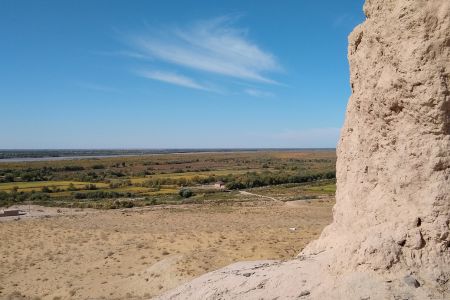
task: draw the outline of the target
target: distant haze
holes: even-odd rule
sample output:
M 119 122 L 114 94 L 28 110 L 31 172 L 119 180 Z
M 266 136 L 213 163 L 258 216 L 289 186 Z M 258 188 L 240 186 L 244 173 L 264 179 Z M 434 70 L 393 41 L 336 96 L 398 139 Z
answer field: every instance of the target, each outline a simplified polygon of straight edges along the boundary
M 222 149 L 218 148 L 204 149 L 190 149 L 184 148 L 186 149 L 18 149 L 10 150 L 0 149 L 0 163 L 5 162 L 16 162 L 39 161 L 71 160 L 93 158 L 118 157 L 124 157 L 144 155 L 149 155 L 170 154 L 174 153 L 179 154 L 201 153 L 234 152 L 245 152 L 268 151 L 297 151 L 295 152 L 302 151 L 308 152 L 315 151 L 325 151 L 334 150 L 336 149 L 325 148 L 309 149 L 293 148 L 234 148 Z

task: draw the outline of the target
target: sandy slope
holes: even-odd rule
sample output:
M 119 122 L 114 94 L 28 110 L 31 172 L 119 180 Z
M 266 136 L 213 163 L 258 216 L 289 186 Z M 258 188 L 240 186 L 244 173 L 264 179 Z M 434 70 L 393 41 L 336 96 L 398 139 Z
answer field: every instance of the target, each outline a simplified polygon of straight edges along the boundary
M 2 219 L 0 223 L 0 299 L 22 294 L 30 298 L 43 299 L 107 299 L 140 298 L 158 295 L 195 277 L 237 261 L 250 260 L 291 258 L 311 240 L 317 237 L 323 227 L 331 221 L 331 208 L 334 202 L 321 200 L 287 205 L 271 201 L 254 203 L 247 206 L 180 206 L 174 207 L 100 211 L 92 210 L 79 211 L 67 209 L 45 208 L 32 207 L 33 218 L 21 217 L 18 221 Z M 295 232 L 288 229 L 296 226 Z

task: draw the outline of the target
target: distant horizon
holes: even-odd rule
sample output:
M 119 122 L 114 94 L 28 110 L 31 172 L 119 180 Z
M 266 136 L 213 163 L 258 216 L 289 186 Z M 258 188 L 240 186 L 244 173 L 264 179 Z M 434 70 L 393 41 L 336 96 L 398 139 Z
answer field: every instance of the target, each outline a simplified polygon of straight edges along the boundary
M 336 148 L 168 148 L 166 149 L 163 148 L 159 149 L 0 149 L 0 163 L 15 162 L 49 161 L 58 160 L 99 158 L 116 157 L 127 157 L 151 155 L 182 154 L 229 153 L 254 152 L 323 152 L 336 151 Z
M 93 151 L 100 150 L 98 151 L 107 150 L 137 150 L 135 151 L 150 150 L 154 151 L 163 150 L 261 150 L 272 150 L 270 149 L 279 150 L 299 150 L 306 149 L 304 150 L 315 149 L 336 149 L 336 147 L 210 147 L 199 147 L 173 148 L 169 147 L 167 148 L 161 147 L 163 148 L 6 148 L 0 149 L 0 151 L 64 151 L 68 150 L 77 151 Z

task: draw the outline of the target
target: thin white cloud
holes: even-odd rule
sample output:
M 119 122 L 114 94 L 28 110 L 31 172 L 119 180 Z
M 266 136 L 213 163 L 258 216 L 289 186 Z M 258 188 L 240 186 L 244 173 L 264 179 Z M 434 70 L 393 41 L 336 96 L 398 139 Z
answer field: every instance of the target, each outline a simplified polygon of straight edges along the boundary
M 253 89 L 249 88 L 250 89 L 245 89 L 244 92 L 249 95 L 255 97 L 265 98 L 269 97 L 273 97 L 274 95 L 274 94 L 269 92 L 263 91 L 257 89 Z
M 197 82 L 193 79 L 186 76 L 175 73 L 162 71 L 139 71 L 137 74 L 145 78 L 156 80 L 193 89 L 203 90 L 207 91 L 211 91 L 211 89 L 204 85 Z
M 182 29 L 174 28 L 138 35 L 130 38 L 133 51 L 167 63 L 202 71 L 241 79 L 247 81 L 253 81 L 263 83 L 276 84 L 276 81 L 268 77 L 268 73 L 283 70 L 274 55 L 261 49 L 257 44 L 248 39 L 246 31 L 233 26 L 234 18 L 222 17 L 207 21 L 197 22 Z
M 120 51 L 93 51 L 92 53 L 99 55 L 110 56 L 120 56 L 138 59 L 148 60 L 151 58 L 147 55 L 143 54 L 136 51 L 130 51 L 122 50 Z

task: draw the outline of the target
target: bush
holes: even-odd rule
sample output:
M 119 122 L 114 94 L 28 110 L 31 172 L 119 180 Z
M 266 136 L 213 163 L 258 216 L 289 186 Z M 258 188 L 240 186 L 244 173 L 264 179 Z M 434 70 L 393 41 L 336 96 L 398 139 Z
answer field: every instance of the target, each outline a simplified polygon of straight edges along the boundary
M 86 186 L 85 184 L 85 189 L 88 190 L 96 190 L 97 188 L 98 187 L 94 184 L 87 184 Z
M 125 193 L 110 191 L 93 191 L 89 192 L 77 192 L 73 193 L 73 197 L 76 199 L 106 199 L 119 198 L 134 197 L 135 195 L 129 192 Z
M 179 195 L 184 198 L 188 198 L 194 195 L 193 191 L 189 189 L 185 188 L 184 188 L 179 191 Z
M 50 200 L 50 197 L 46 194 L 40 193 L 36 192 L 38 193 L 31 193 L 28 200 L 31 201 L 46 201 Z
M 47 186 L 43 186 L 41 189 L 42 192 L 45 193 L 50 193 L 53 191 Z
M 80 171 L 84 170 L 84 167 L 75 165 L 70 165 L 72 166 L 65 166 L 61 169 L 64 171 Z
M 9 174 L 5 175 L 5 176 L 3 180 L 3 182 L 14 182 L 14 178 L 15 179 L 13 175 L 12 174 Z
M 105 169 L 105 166 L 101 164 L 95 164 L 97 165 L 93 165 L 92 168 L 93 169 Z
M 119 201 L 120 200 L 115 200 L 111 206 L 108 207 L 112 209 L 121 208 L 130 208 L 134 207 L 134 203 L 131 201 L 127 200 L 123 200 Z
M 25 193 L 23 192 L 13 192 L 9 193 L 1 191 L 0 192 L 0 206 L 9 206 L 16 203 L 19 203 L 27 201 L 46 201 L 50 200 L 50 197 L 46 194 L 38 192 Z
M 67 189 L 69 191 L 76 191 L 77 189 L 73 183 L 70 183 Z

